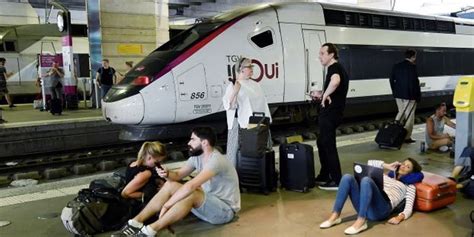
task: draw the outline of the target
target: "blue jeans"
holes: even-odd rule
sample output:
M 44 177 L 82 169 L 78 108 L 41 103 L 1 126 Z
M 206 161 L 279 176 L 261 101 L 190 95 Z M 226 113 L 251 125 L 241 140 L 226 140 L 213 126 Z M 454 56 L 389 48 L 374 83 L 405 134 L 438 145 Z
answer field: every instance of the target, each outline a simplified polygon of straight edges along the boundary
M 382 193 L 384 190 L 379 190 L 375 183 L 371 178 L 367 177 L 362 178 L 360 185 L 360 187 L 353 175 L 345 174 L 341 180 L 333 209 L 334 212 L 341 213 L 343 206 L 349 195 L 352 203 L 358 214 L 358 217 L 366 218 L 369 220 L 382 220 L 387 218 L 390 214 L 392 210 L 391 203 L 385 199 Z
M 109 90 L 110 90 L 112 86 L 110 85 L 103 85 L 102 83 L 100 90 L 101 88 L 101 99 L 103 99 Z

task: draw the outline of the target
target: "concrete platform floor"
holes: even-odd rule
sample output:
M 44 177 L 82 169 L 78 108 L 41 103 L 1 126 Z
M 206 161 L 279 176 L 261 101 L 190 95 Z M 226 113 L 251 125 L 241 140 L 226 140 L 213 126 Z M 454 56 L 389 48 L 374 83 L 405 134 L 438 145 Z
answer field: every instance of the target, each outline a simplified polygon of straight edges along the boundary
M 331 191 L 324 191 L 316 188 L 307 193 L 301 193 L 279 190 L 267 196 L 247 193 L 242 194 L 242 209 L 237 220 L 225 225 L 214 226 L 201 221 L 193 217 L 187 218 L 173 226 L 176 231 L 176 236 L 210 237 L 219 236 L 279 236 L 283 237 L 292 236 L 344 236 L 343 230 L 351 225 L 357 216 L 349 201 L 342 213 L 343 223 L 330 229 L 324 230 L 319 229 L 319 224 L 329 216 L 337 192 Z M 369 222 L 369 229 L 357 236 L 397 237 L 402 236 L 468 237 L 472 235 L 473 227 L 469 217 L 470 212 L 474 209 L 474 201 L 465 199 L 458 192 L 457 201 L 446 208 L 429 213 L 415 212 L 412 217 L 398 225 L 392 225 L 385 222 Z M 2 205 L 8 198 L 0 198 L 0 219 L 12 221 L 10 225 L 0 228 L 0 236 L 4 237 L 17 236 L 31 237 L 54 236 L 72 236 L 64 228 L 59 217 L 62 208 L 72 199 L 72 194 L 58 197 L 10 205 Z M 365 133 L 338 137 L 339 152 L 342 165 L 343 173 L 352 173 L 352 165 L 354 161 L 364 162 L 370 159 L 382 159 L 388 162 L 402 160 L 407 157 L 412 157 L 419 161 L 425 170 L 443 175 L 449 175 L 453 161 L 447 154 L 433 153 L 419 153 L 419 142 L 404 146 L 400 151 L 380 150 L 373 141 L 376 132 Z M 414 138 L 421 141 L 424 125 L 417 125 L 415 129 Z M 38 193 L 25 193 L 33 200 L 47 192 L 43 191 Z M 316 169 L 319 170 L 318 156 L 315 152 Z M 174 236 L 166 231 L 157 236 Z M 52 218 L 40 218 L 48 215 L 57 216 Z M 109 232 L 96 236 L 110 236 Z M 0 197 L 2 193 L 13 190 L 0 190 Z M 65 183 L 62 187 L 69 187 Z
M 38 109 L 34 109 L 32 104 L 16 104 L 17 107 L 9 108 L 8 105 L 4 105 L 0 106 L 2 110 L 2 115 L 3 119 L 7 121 L 7 123 L 0 124 L 0 128 L 3 127 L 14 127 L 21 126 L 42 124 L 46 123 L 67 122 L 72 120 L 91 119 L 102 119 L 102 113 L 101 109 L 89 109 L 84 106 L 84 102 L 80 101 L 79 105 L 79 109 L 75 110 L 64 110 L 61 116 L 55 116 L 47 111 L 41 111 Z M 90 102 L 87 103 L 90 105 Z

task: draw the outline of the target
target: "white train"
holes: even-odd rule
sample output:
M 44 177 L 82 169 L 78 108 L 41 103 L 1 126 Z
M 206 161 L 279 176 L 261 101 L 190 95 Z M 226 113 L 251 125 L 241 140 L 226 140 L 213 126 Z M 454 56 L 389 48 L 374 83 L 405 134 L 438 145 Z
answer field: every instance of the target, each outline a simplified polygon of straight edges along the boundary
M 123 135 L 124 139 L 144 139 L 180 136 L 180 131 L 190 131 L 182 125 L 223 119 L 223 108 L 221 99 L 230 77 L 234 76 L 234 65 L 241 55 L 254 59 L 254 79 L 261 83 L 272 109 L 276 121 L 300 121 L 316 113 L 310 106 L 308 94 L 312 88 L 322 88 L 325 71 L 318 59 L 319 47 L 326 42 L 336 43 L 340 51 L 340 61 L 348 71 L 350 78 L 347 114 L 360 114 L 394 112 L 394 105 L 388 79 L 393 64 L 402 60 L 404 51 L 409 47 L 418 50 L 417 62 L 423 96 L 421 107 L 451 98 L 457 81 L 461 75 L 474 75 L 474 21 L 470 20 L 409 14 L 318 3 L 279 3 L 275 4 L 263 4 L 237 9 L 196 25 L 185 31 L 154 51 L 136 66 L 119 85 L 114 86 L 104 99 L 103 116 L 112 123 L 129 125 Z

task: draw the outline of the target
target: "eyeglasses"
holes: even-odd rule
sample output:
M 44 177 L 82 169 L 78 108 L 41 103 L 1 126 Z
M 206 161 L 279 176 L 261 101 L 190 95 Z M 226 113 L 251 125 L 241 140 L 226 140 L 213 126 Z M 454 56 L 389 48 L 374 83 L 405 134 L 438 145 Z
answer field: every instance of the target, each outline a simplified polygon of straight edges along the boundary
M 253 65 L 248 65 L 246 66 L 242 66 L 242 68 L 249 68 L 249 69 L 253 68 Z

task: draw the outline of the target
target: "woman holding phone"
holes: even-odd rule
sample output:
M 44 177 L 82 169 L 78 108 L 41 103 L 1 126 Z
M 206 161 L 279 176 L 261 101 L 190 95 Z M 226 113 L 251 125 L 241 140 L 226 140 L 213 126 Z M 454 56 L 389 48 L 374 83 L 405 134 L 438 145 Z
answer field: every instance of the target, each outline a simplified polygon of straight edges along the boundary
M 397 161 L 386 165 L 383 161 L 377 160 L 369 160 L 368 165 L 391 170 L 388 174 L 383 176 L 383 190 L 379 190 L 374 181 L 369 177 L 362 178 L 359 185 L 353 175 L 345 174 L 341 180 L 332 213 L 328 219 L 319 225 L 321 229 L 325 229 L 341 223 L 340 213 L 349 195 L 353 205 L 357 212 L 358 216 L 357 220 L 348 228 L 343 232 L 346 234 L 357 234 L 367 229 L 367 220 L 375 220 L 377 221 L 387 219 L 395 208 L 405 199 L 406 201 L 404 209 L 396 216 L 389 219 L 387 223 L 394 224 L 398 224 L 411 216 L 415 199 L 416 189 L 413 184 L 422 180 L 424 175 L 421 172 L 421 167 L 415 159 L 408 158 L 402 162 Z
M 125 178 L 127 183 L 121 193 L 121 197 L 128 199 L 134 199 L 139 201 L 139 203 L 146 203 L 155 195 L 162 184 L 160 183 L 160 179 L 154 169 L 158 164 L 166 158 L 167 154 L 166 147 L 161 143 L 157 141 L 153 142 L 144 142 L 138 153 L 137 160 L 130 163 L 127 167 Z

